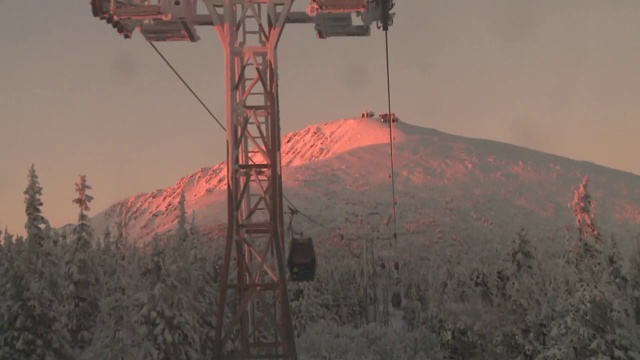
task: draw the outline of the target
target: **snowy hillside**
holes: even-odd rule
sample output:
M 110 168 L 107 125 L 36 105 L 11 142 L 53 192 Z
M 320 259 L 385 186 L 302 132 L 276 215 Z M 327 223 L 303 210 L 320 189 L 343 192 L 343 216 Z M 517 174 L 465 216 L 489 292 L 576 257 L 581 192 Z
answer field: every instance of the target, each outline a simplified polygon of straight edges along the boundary
M 521 226 L 527 226 L 537 238 L 550 240 L 549 244 L 565 248 L 564 231 L 573 228 L 572 210 L 568 206 L 583 177 L 589 176 L 596 220 L 608 236 L 612 230 L 622 239 L 623 249 L 640 229 L 640 176 L 498 142 L 459 137 L 401 122 L 394 125 L 398 232 L 402 245 L 439 240 L 453 241 L 486 240 L 499 247 L 499 239 L 510 240 Z M 352 226 L 361 222 L 359 218 L 373 211 L 380 212 L 385 219 L 389 217 L 391 206 L 388 126 L 377 119 L 355 118 L 314 125 L 283 137 L 282 150 L 284 193 L 299 210 L 321 223 L 324 228 L 301 217 L 296 219 L 296 227 L 308 234 L 320 238 L 333 238 L 340 233 L 349 238 L 364 230 L 364 226 Z M 107 225 L 112 226 L 123 211 L 129 220 L 128 236 L 144 242 L 155 232 L 164 232 L 175 227 L 178 215 L 177 206 L 181 190 L 185 192 L 187 212 L 195 211 L 197 224 L 204 228 L 221 230 L 226 217 L 225 163 L 203 168 L 179 180 L 174 186 L 135 196 L 112 205 L 92 219 L 93 228 L 101 232 Z

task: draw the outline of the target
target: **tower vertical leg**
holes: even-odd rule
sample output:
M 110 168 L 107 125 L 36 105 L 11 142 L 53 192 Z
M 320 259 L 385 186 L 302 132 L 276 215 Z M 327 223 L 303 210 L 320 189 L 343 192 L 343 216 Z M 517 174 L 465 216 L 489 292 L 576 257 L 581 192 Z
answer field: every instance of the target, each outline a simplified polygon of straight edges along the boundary
M 204 0 L 218 32 L 225 54 L 226 120 L 227 132 L 228 229 L 220 284 L 213 359 L 223 359 L 227 352 L 232 351 L 244 359 L 297 359 L 286 282 L 284 247 L 282 180 L 280 162 L 280 130 L 277 85 L 277 67 L 276 48 L 293 0 Z

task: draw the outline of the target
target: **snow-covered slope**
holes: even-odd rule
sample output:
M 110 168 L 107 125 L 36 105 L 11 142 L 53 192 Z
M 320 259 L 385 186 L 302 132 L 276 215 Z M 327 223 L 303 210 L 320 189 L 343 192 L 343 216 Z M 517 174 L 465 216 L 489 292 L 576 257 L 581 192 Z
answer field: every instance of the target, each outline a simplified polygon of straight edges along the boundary
M 488 241 L 497 246 L 504 240 L 508 241 L 520 227 L 526 226 L 535 237 L 548 240 L 549 246 L 563 246 L 566 229 L 573 229 L 572 209 L 568 207 L 583 176 L 589 176 L 596 220 L 607 234 L 614 231 L 628 246 L 632 237 L 640 231 L 640 176 L 498 142 L 459 137 L 401 122 L 394 127 L 398 235 L 403 244 L 427 241 Z M 310 235 L 335 239 L 339 232 L 349 238 L 365 231 L 360 217 L 378 211 L 387 220 L 391 209 L 391 190 L 389 156 L 389 129 L 377 119 L 356 118 L 311 126 L 283 137 L 282 154 L 284 193 L 300 211 L 320 222 L 320 226 L 301 217 L 296 218 L 296 227 Z M 226 220 L 225 163 L 205 167 L 181 179 L 173 186 L 120 201 L 94 217 L 92 223 L 98 232 L 112 224 L 124 213 L 129 219 L 128 236 L 139 241 L 148 239 L 153 233 L 170 230 L 176 225 L 178 200 L 181 191 L 185 191 L 187 212 L 195 211 L 197 224 L 205 228 L 220 230 Z

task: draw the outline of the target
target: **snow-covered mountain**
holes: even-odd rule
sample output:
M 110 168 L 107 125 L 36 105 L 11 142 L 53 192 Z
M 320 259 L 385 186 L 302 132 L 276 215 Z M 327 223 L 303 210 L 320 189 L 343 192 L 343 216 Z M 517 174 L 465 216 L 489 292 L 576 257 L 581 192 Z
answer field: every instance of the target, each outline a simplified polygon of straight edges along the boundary
M 565 236 L 573 235 L 574 221 L 569 204 L 584 175 L 589 177 L 596 222 L 607 236 L 614 232 L 624 250 L 640 231 L 640 176 L 600 166 L 498 142 L 467 138 L 399 122 L 394 127 L 394 148 L 398 234 L 400 245 L 424 241 L 487 241 L 496 246 L 510 240 L 520 227 L 528 227 L 532 235 L 544 242 L 543 248 L 565 247 Z M 317 221 L 321 226 L 303 217 L 296 217 L 295 228 L 315 237 L 335 239 L 339 233 L 346 239 L 364 231 L 364 219 L 371 212 L 379 212 L 385 222 L 391 213 L 391 190 L 388 125 L 375 118 L 355 118 L 314 125 L 284 136 L 282 146 L 283 182 L 285 196 L 303 213 Z M 181 190 L 185 192 L 187 212 L 195 211 L 196 223 L 206 229 L 222 232 L 226 218 L 225 162 L 203 168 L 181 179 L 171 187 L 133 196 L 114 204 L 94 217 L 91 221 L 97 232 L 114 225 L 123 212 L 130 220 L 127 232 L 128 238 L 144 241 L 154 233 L 168 231 L 175 227 L 178 215 L 177 208 Z

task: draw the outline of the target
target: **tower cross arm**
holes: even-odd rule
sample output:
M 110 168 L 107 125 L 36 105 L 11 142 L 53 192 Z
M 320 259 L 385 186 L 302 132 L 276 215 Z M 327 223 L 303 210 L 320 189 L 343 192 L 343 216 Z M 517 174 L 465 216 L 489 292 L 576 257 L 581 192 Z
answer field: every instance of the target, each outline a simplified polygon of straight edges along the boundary
M 286 24 L 314 24 L 317 37 L 321 39 L 332 37 L 357 36 L 370 36 L 372 23 L 378 23 L 378 27 L 387 28 L 392 22 L 394 14 L 389 12 L 393 6 L 393 0 L 310 0 L 306 11 L 290 11 L 294 0 L 202 0 L 210 14 L 197 14 L 197 0 L 176 0 L 172 1 L 154 0 L 127 0 L 123 1 L 109 0 L 90 0 L 93 15 L 106 22 L 126 39 L 130 39 L 136 29 L 149 41 L 184 41 L 195 42 L 200 40 L 195 26 L 221 26 L 226 22 L 221 14 L 226 7 L 233 8 L 245 5 L 267 6 L 272 19 L 279 23 L 273 28 L 280 29 Z M 280 16 L 284 12 L 285 17 Z

